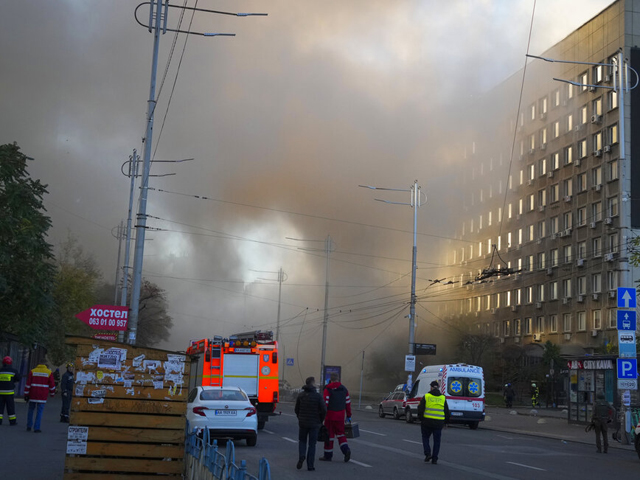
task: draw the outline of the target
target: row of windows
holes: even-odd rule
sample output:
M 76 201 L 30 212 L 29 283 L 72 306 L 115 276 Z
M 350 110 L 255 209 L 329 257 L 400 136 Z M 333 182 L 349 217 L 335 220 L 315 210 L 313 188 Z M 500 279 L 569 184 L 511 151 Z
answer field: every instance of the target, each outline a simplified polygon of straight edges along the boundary
M 591 172 L 582 172 L 577 174 L 571 178 L 563 180 L 562 185 L 562 196 L 572 195 L 575 189 L 577 193 L 588 191 L 589 184 L 595 188 L 603 183 L 605 176 L 603 176 L 603 167 L 606 174 L 606 181 L 611 182 L 619 179 L 619 167 L 618 160 L 616 159 L 591 169 Z M 560 169 L 559 158 L 559 153 L 550 156 L 549 159 L 545 158 L 539 160 L 538 162 L 529 164 L 525 169 L 520 169 L 518 180 L 520 185 L 524 185 L 525 181 L 531 186 L 537 177 L 553 177 L 553 171 Z M 494 194 L 502 195 L 503 191 L 503 184 L 500 179 L 495 192 L 492 185 L 487 189 L 479 189 L 479 200 L 481 204 L 486 200 L 493 198 Z M 509 190 L 514 190 L 514 180 L 513 175 L 510 175 L 508 185 Z M 470 198 L 470 204 L 474 207 L 476 198 L 475 194 L 471 191 Z M 561 198 L 557 189 L 555 198 L 553 201 L 557 201 Z M 568 165 L 574 162 L 571 156 L 570 162 L 564 165 Z M 553 184 L 550 189 L 557 188 Z M 518 212 L 522 215 L 522 210 Z M 553 195 L 552 191 L 549 195 Z
M 514 306 L 527 305 L 562 299 L 572 299 L 575 295 L 584 297 L 589 294 L 601 294 L 603 276 L 600 272 L 592 274 L 552 281 L 546 284 L 539 284 L 498 293 L 468 298 L 460 303 L 460 313 L 463 314 Z M 609 270 L 606 274 L 609 291 L 614 292 L 618 285 L 618 272 Z
M 586 105 L 578 113 L 574 120 L 574 114 L 567 115 L 562 122 L 563 126 L 559 120 L 554 122 L 548 127 L 545 126 L 536 133 L 529 135 L 526 141 L 520 141 L 520 154 L 522 159 L 527 151 L 531 154 L 538 148 L 545 150 L 549 140 L 559 138 L 562 133 L 571 133 L 582 130 L 584 125 L 590 122 L 596 124 L 601 123 L 602 119 L 602 114 L 594 114 L 589 118 Z M 617 144 L 619 140 L 617 124 L 613 124 L 605 129 L 593 134 L 592 146 L 594 151 L 603 149 L 603 140 L 609 145 Z M 588 154 L 585 150 L 580 158 L 582 158 Z M 601 111 L 599 108 L 594 107 L 594 112 Z
M 560 315 L 553 314 L 548 316 L 528 317 L 522 319 L 504 320 L 501 324 L 496 322 L 493 326 L 493 332 L 491 332 L 491 324 L 487 323 L 484 326 L 485 333 L 505 337 L 527 335 L 550 333 L 572 333 L 574 328 L 578 332 L 585 332 L 588 328 L 592 330 L 601 330 L 603 327 L 603 310 L 593 310 L 589 312 L 583 311 L 579 311 L 574 313 L 567 313 Z M 607 309 L 606 314 L 607 318 L 605 328 L 616 328 L 616 309 Z

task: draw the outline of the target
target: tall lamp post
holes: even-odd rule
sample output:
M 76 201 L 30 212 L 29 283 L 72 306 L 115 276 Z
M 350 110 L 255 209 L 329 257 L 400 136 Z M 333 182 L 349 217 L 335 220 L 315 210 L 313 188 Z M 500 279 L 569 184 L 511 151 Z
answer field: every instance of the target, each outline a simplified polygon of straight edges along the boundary
M 182 7 L 174 5 L 169 5 L 169 0 L 150 0 L 140 4 L 136 7 L 134 16 L 137 22 L 154 34 L 154 39 L 151 74 L 148 104 L 146 132 L 144 139 L 144 146 L 141 190 L 139 200 L 139 207 L 137 219 L 134 256 L 133 275 L 129 321 L 128 343 L 135 346 L 138 323 L 140 295 L 145 238 L 147 198 L 149 187 L 154 114 L 157 103 L 155 92 L 156 86 L 160 33 L 165 34 L 167 31 L 212 37 L 221 36 L 234 36 L 236 34 L 199 32 L 167 28 L 169 8 L 174 8 L 216 14 L 241 17 L 256 16 L 264 16 L 268 14 L 248 13 L 235 13 L 218 11 L 189 7 Z M 138 10 L 145 4 L 149 4 L 149 22 L 147 26 L 139 20 L 137 16 Z
M 621 185 L 620 230 L 627 229 L 627 235 L 623 235 L 622 244 L 628 247 L 627 243 L 632 229 L 631 216 L 631 164 L 626 158 L 626 129 L 625 106 L 625 95 L 638 86 L 640 82 L 640 76 L 636 70 L 630 67 L 621 49 L 610 63 L 583 62 L 553 59 L 539 56 L 527 55 L 529 57 L 552 63 L 587 65 L 609 67 L 613 69 L 613 86 L 594 84 L 588 84 L 557 78 L 552 79 L 576 86 L 613 90 L 618 95 L 620 138 L 619 156 L 622 181 Z M 625 421 L 625 433 L 622 437 L 622 444 L 629 444 L 628 434 L 632 428 L 629 407 L 622 402 Z M 629 268 L 620 268 L 620 283 L 625 287 L 630 287 L 632 283 L 632 276 Z M 636 83 L 630 88 L 629 75 L 629 70 L 633 71 L 636 77 Z M 621 395 L 629 395 L 629 390 L 625 390 Z M 623 262 L 626 257 L 621 256 L 619 262 Z
M 415 331 L 416 279 L 417 263 L 417 218 L 418 209 L 421 205 L 421 189 L 416 179 L 413 185 L 410 189 L 405 189 L 381 187 L 377 187 L 366 185 L 359 185 L 360 187 L 374 190 L 391 191 L 410 192 L 410 202 L 408 203 L 390 201 L 376 198 L 375 200 L 381 202 L 389 204 L 410 206 L 413 210 L 413 237 L 412 260 L 411 290 L 410 309 L 409 318 L 410 322 L 409 331 L 409 354 L 414 355 Z

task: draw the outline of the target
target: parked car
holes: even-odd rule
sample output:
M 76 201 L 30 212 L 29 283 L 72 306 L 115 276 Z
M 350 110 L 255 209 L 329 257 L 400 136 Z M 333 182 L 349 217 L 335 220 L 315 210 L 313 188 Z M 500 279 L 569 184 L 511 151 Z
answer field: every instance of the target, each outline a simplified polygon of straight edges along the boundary
M 248 446 L 255 446 L 257 442 L 258 421 L 256 408 L 252 405 L 246 393 L 240 387 L 220 387 L 200 386 L 195 388 L 190 392 L 187 402 L 187 418 L 191 431 L 202 432 L 208 426 L 211 438 L 234 439 L 245 439 Z
M 392 415 L 394 419 L 399 419 L 405 415 L 406 403 L 407 397 L 405 392 L 400 391 L 393 392 L 379 403 L 379 414 L 380 418 L 384 418 L 387 415 Z

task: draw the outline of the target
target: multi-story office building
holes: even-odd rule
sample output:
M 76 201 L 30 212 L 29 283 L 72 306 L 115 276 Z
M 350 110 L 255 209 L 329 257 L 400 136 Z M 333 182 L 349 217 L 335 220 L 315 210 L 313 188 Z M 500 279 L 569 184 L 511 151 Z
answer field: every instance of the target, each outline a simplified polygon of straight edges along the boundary
M 603 351 L 607 344 L 617 344 L 616 321 L 616 287 L 633 286 L 638 278 L 629 262 L 629 243 L 636 235 L 632 230 L 640 226 L 640 166 L 632 160 L 640 149 L 640 87 L 621 93 L 616 64 L 621 58 L 640 71 L 640 1 L 619 0 L 544 53 L 531 52 L 548 58 L 593 63 L 589 65 L 532 60 L 527 66 L 521 100 L 522 70 L 488 93 L 481 101 L 482 124 L 468 143 L 466 158 L 469 166 L 463 170 L 459 187 L 464 196 L 464 217 L 460 219 L 456 237 L 463 241 L 452 244 L 447 259 L 459 281 L 445 293 L 439 294 L 441 315 L 474 325 L 477 331 L 495 335 L 504 344 L 541 344 L 548 340 L 560 345 L 565 355 Z M 520 273 L 478 278 L 482 268 L 510 268 Z M 630 88 L 639 78 L 628 69 Z M 556 82 L 553 77 L 573 82 Z M 621 148 L 624 137 L 626 152 Z

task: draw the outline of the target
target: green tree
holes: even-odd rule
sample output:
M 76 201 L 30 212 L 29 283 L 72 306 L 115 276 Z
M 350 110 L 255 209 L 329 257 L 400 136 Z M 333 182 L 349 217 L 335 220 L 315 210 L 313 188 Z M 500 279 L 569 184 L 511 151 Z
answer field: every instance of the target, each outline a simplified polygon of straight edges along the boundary
M 101 274 L 92 255 L 86 253 L 75 237 L 69 233 L 66 241 L 60 246 L 56 261 L 57 270 L 53 294 L 55 302 L 55 321 L 50 332 L 49 343 L 49 355 L 54 364 L 60 364 L 70 359 L 71 352 L 66 348 L 64 342 L 66 334 L 89 336 L 94 333 L 91 328 L 76 318 L 76 314 L 90 307 L 96 303 L 96 291 Z
M 22 342 L 29 344 L 35 342 L 46 343 L 53 320 L 52 315 L 54 304 L 52 292 L 55 272 L 51 245 L 45 239 L 51 224 L 50 218 L 44 214 L 43 197 L 47 193 L 46 186 L 30 177 L 27 171 L 27 158 L 20 150 L 17 143 L 0 145 L 0 332 L 9 332 L 17 335 Z

